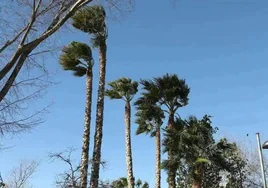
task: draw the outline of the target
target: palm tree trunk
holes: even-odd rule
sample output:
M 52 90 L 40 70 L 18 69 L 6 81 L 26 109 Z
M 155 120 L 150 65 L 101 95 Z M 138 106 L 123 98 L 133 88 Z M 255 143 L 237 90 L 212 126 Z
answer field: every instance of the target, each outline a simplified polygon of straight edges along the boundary
M 134 188 L 135 182 L 133 174 L 132 156 L 131 141 L 131 121 L 130 123 L 131 115 L 131 108 L 130 103 L 131 102 L 127 101 L 125 107 L 125 120 L 126 130 L 125 134 L 126 144 L 126 156 L 127 172 L 128 188 Z
M 201 188 L 201 184 L 198 182 L 193 182 L 192 187 L 193 188 Z
M 171 188 L 176 188 L 176 174 L 177 168 L 174 166 L 172 166 L 172 168 L 171 166 L 169 170 L 168 168 L 168 185 L 169 183 L 168 187 Z M 169 116 L 168 125 L 167 129 L 172 129 L 174 125 L 174 115 L 171 113 Z M 171 161 L 173 160 L 173 156 L 171 148 L 168 152 L 168 160 Z
M 99 77 L 98 96 L 97 101 L 96 118 L 96 122 L 94 139 L 93 158 L 92 156 L 93 160 L 91 171 L 90 186 L 90 188 L 98 188 L 99 174 L 100 165 L 101 157 L 101 149 L 103 133 L 103 121 L 104 101 L 105 82 L 106 72 L 106 55 L 107 49 L 106 42 L 104 42 L 100 44 L 99 49 L 99 60 L 100 64 Z
M 92 96 L 92 83 L 93 75 L 92 70 L 88 70 L 87 72 L 86 83 L 86 105 L 85 109 L 84 128 L 83 137 L 82 154 L 81 159 L 80 182 L 80 187 L 83 188 L 87 188 L 88 167 L 89 163 L 89 155 L 90 135 L 90 130 L 91 116 Z
M 155 180 L 155 188 L 160 188 L 161 186 L 161 165 L 160 167 L 161 163 L 161 139 L 160 126 L 157 126 L 156 135 L 155 137 L 156 141 L 156 164 L 155 171 L 156 169 Z
M 202 169 L 204 169 L 204 168 L 203 164 L 199 164 L 201 165 L 197 165 L 195 171 L 193 179 L 194 180 L 192 186 L 192 188 L 201 188 L 203 176 L 203 172 L 204 173 Z

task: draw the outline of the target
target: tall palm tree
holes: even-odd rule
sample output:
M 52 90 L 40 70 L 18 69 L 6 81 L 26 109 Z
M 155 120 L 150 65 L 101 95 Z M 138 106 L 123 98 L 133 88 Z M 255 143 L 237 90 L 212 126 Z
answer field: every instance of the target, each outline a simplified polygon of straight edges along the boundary
M 111 98 L 112 99 L 121 99 L 125 101 L 126 102 L 125 107 L 125 115 L 124 117 L 126 129 L 125 127 L 126 150 L 126 157 L 127 171 L 127 175 L 128 187 L 130 188 L 134 188 L 135 182 L 133 172 L 132 158 L 131 139 L 131 105 L 130 103 L 136 93 L 137 93 L 138 89 L 138 82 L 132 82 L 132 80 L 124 77 L 109 83 L 110 89 L 106 89 L 105 95 Z
M 187 85 L 183 79 L 179 79 L 176 74 L 167 74 L 162 77 L 158 77 L 151 80 L 142 80 L 140 82 L 143 86 L 144 91 L 141 96 L 136 102 L 137 105 L 147 103 L 160 106 L 163 112 L 165 112 L 168 116 L 168 122 L 167 129 L 173 129 L 175 125 L 175 116 L 178 109 L 188 104 L 188 95 L 190 91 L 189 87 Z M 176 188 L 176 180 L 175 182 L 177 167 L 176 165 L 171 165 L 168 170 L 168 183 L 170 188 Z M 170 162 L 175 154 L 171 149 L 167 151 Z
M 95 5 L 97 6 L 92 6 L 81 9 L 72 17 L 72 25 L 76 28 L 88 33 L 92 36 L 92 40 L 93 46 L 99 48 L 99 75 L 98 94 L 97 99 L 96 118 L 96 122 L 94 140 L 93 157 L 93 162 L 91 170 L 90 187 L 93 188 L 98 188 L 99 177 L 99 173 L 101 160 L 101 151 L 103 132 L 103 123 L 104 101 L 104 97 L 106 74 L 106 59 L 107 47 L 106 42 L 108 35 L 108 33 L 105 21 L 106 19 L 106 14 L 104 8 L 101 6 Z
M 164 114 L 164 113 L 159 106 L 154 105 L 150 105 L 150 103 L 143 103 L 137 105 L 137 109 L 136 118 L 137 116 L 136 123 L 138 124 L 138 128 L 137 129 L 136 134 L 140 134 L 144 133 L 146 134 L 150 134 L 151 137 L 155 137 L 156 151 L 156 156 L 155 177 L 155 188 L 160 188 L 161 186 L 161 125 L 163 124 Z
M 93 64 L 92 52 L 90 47 L 83 43 L 73 42 L 67 46 L 63 48 L 62 53 L 60 57 L 60 63 L 64 70 L 68 70 L 72 71 L 75 76 L 81 77 L 86 75 L 86 101 L 85 114 L 84 125 L 83 140 L 81 160 L 81 187 L 87 187 L 88 168 L 89 158 L 90 131 L 91 114 L 92 94 L 92 86 L 93 74 L 92 70 Z

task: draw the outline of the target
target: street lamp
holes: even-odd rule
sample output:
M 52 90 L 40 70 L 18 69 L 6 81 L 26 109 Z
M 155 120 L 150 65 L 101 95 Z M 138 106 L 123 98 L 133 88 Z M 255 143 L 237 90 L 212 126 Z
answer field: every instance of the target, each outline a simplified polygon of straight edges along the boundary
M 262 149 L 268 149 L 268 141 L 265 141 L 262 147 Z
M 259 133 L 256 133 L 256 134 L 258 145 L 259 154 L 261 167 L 262 172 L 263 186 L 265 188 L 267 188 L 266 178 L 265 176 L 264 163 L 263 158 L 262 149 L 268 149 L 268 141 L 265 141 L 263 145 L 261 147 L 260 137 Z

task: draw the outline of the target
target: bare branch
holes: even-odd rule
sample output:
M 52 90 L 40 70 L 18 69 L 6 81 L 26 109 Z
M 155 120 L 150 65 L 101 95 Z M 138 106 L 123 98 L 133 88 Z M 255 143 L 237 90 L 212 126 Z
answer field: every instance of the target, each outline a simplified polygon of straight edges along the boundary
M 44 121 L 42 116 L 47 112 L 47 107 L 44 108 L 38 111 L 25 117 L 21 117 L 20 119 L 11 121 L 5 120 L 0 120 L 0 134 L 4 135 L 5 132 L 16 134 L 21 133 L 19 132 L 30 130 L 37 125 L 43 123 Z
M 62 188 L 69 188 L 67 187 L 74 188 L 79 188 L 80 174 L 80 165 L 75 165 L 72 160 L 72 154 L 77 150 L 72 147 L 62 152 L 51 153 L 50 152 L 49 157 L 52 161 L 56 160 L 60 161 L 64 163 L 68 166 L 67 170 L 57 176 L 56 181 L 55 183 L 57 187 Z M 104 169 L 105 167 L 106 169 L 107 162 L 103 161 L 101 163 Z M 89 160 L 89 165 L 93 164 L 92 163 L 92 160 Z
M 0 48 L 0 54 L 9 46 L 13 44 L 25 31 L 27 28 L 26 26 L 25 28 L 24 28 L 19 32 L 17 34 L 13 39 L 9 40 L 7 40 L 5 44 Z
M 51 153 L 50 152 L 49 157 L 52 161 L 57 160 L 64 162 L 66 165 L 67 163 L 68 168 L 66 171 L 58 175 L 58 176 L 55 183 L 57 187 L 64 188 L 70 187 L 74 188 L 78 188 L 79 186 L 79 181 L 80 177 L 79 175 L 80 165 L 74 165 L 71 158 L 72 153 L 76 150 L 74 148 L 70 148 L 65 151 L 56 153 Z
M 38 166 L 39 166 L 39 163 L 33 160 L 34 161 L 30 161 L 22 160 L 20 163 L 19 167 L 14 168 L 11 172 L 8 183 L 7 182 L 8 187 L 17 188 L 23 188 L 27 186 L 29 180 L 36 171 Z
M 40 7 L 42 0 L 39 0 L 36 6 L 36 0 L 33 0 L 33 6 L 32 15 L 29 23 L 20 43 L 19 47 L 23 45 L 24 45 L 24 43 L 34 23 L 37 17 L 36 16 L 37 13 L 39 8 L 40 8 Z
M 41 36 L 38 37 L 27 44 L 24 45 L 24 42 L 30 31 L 33 25 L 36 20 L 36 11 L 33 13 L 23 37 L 17 50 L 14 52 L 12 57 L 5 67 L 0 72 L 0 80 L 4 78 L 11 70 L 14 65 L 19 61 L 20 56 L 24 56 L 25 52 L 27 55 L 29 54 L 42 42 L 56 32 L 77 10 L 86 4 L 92 1 L 93 0 L 79 0 L 75 1 L 71 0 L 73 1 L 66 1 L 70 3 L 65 3 L 62 9 L 62 6 L 59 11 L 49 25 L 51 26 L 46 29 Z M 39 3 L 35 9 L 36 10 L 40 9 L 39 8 Z M 5 96 L 7 92 L 3 92 L 4 96 Z M 0 103 L 2 100 L 0 96 L 0 98 Z M 62 19 L 60 17 L 63 15 Z M 41 1 L 39 1 L 40 3 L 41 5 Z M 61 1 L 59 2 L 63 2 L 65 1 Z
M 0 175 L 0 188 L 4 188 L 5 186 L 5 184 L 1 175 L 1 172 Z

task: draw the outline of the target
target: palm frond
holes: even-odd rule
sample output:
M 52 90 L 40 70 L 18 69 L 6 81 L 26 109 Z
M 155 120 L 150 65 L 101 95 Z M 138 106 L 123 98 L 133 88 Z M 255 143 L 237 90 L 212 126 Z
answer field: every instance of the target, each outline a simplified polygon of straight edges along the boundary
M 59 58 L 59 62 L 63 69 L 73 71 L 73 74 L 76 76 L 80 77 L 85 75 L 87 71 L 87 69 L 92 69 L 93 63 L 92 53 L 91 48 L 87 45 L 83 43 L 77 42 L 71 42 L 69 45 L 65 46 L 62 50 L 62 52 Z
M 200 164 L 202 163 L 209 164 L 210 166 L 211 162 L 210 160 L 205 158 L 200 157 L 196 159 L 195 164 Z
M 164 114 L 160 107 L 159 106 L 145 105 L 147 104 L 143 105 L 141 103 L 141 105 L 137 107 L 136 118 L 136 124 L 138 124 L 138 127 L 136 131 L 136 134 L 143 134 L 141 133 L 149 134 L 150 132 L 150 136 L 153 137 L 156 135 L 156 130 L 163 124 Z
M 105 10 L 103 7 L 104 6 L 95 5 L 93 6 L 88 6 L 79 10 L 75 14 L 72 18 L 72 25 L 76 28 L 85 32 L 92 34 L 96 34 L 105 32 L 106 27 L 105 23 L 105 19 L 106 15 Z
M 77 66 L 73 71 L 73 75 L 77 77 L 81 77 L 85 75 L 87 71 L 87 69 L 83 67 L 79 66 Z
M 134 95 L 137 93 L 138 89 L 138 83 L 128 78 L 126 78 L 124 77 L 109 83 L 108 84 L 110 87 L 110 89 L 107 89 L 105 93 L 106 95 L 112 99 L 122 99 L 122 98 L 127 101 L 131 101 Z

